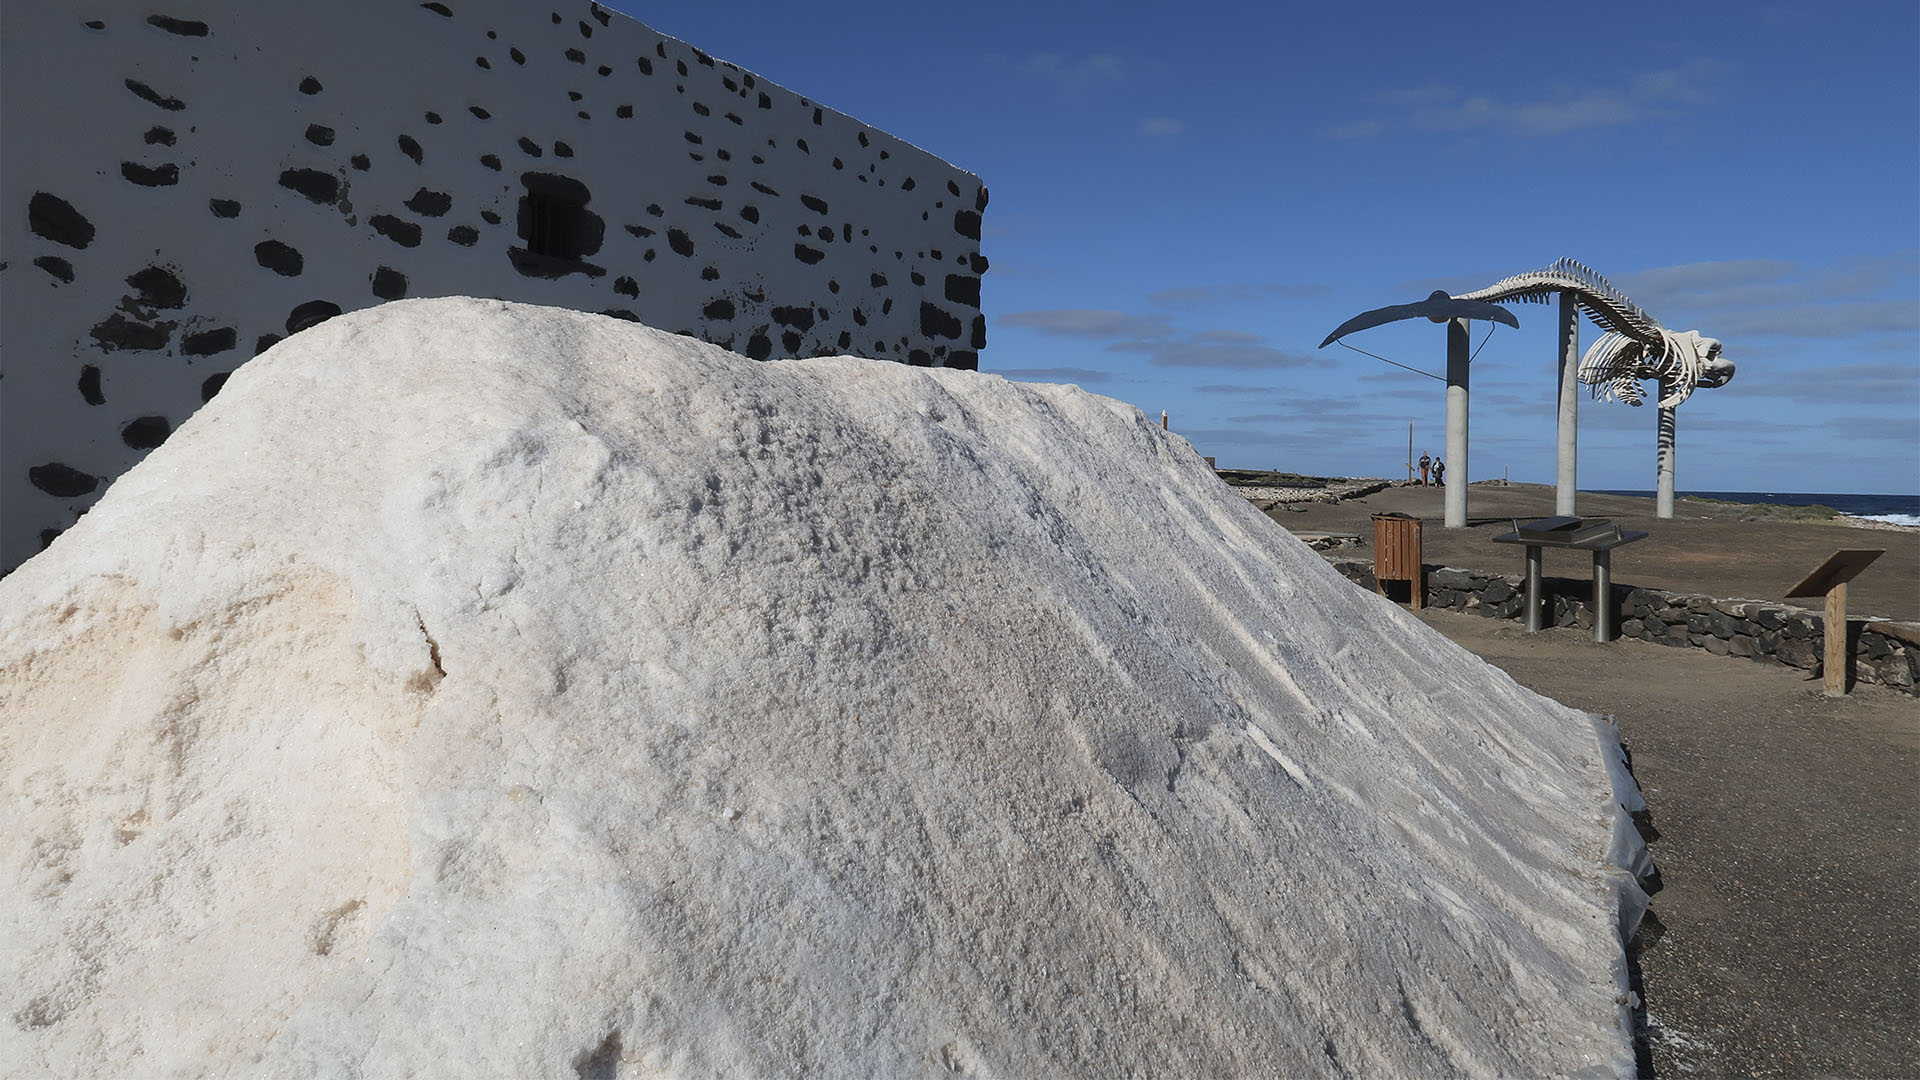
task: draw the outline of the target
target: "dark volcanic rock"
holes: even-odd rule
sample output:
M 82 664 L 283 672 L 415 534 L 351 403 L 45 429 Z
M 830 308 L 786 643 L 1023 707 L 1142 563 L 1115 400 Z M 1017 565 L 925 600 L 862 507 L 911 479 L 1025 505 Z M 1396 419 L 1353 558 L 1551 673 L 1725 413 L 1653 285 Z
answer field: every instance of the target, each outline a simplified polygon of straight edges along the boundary
M 161 445 L 171 433 L 172 426 L 166 417 L 158 415 L 147 415 L 135 419 L 124 426 L 121 432 L 121 438 L 124 444 L 131 448 L 139 450 L 149 450 Z
M 78 249 L 84 249 L 92 242 L 96 230 L 89 220 L 65 200 L 46 192 L 37 192 L 29 201 L 29 227 L 33 233 L 51 241 Z
M 99 487 L 100 479 L 58 462 L 53 462 L 29 468 L 29 479 L 34 486 L 45 493 L 62 498 L 72 498 L 91 493 Z

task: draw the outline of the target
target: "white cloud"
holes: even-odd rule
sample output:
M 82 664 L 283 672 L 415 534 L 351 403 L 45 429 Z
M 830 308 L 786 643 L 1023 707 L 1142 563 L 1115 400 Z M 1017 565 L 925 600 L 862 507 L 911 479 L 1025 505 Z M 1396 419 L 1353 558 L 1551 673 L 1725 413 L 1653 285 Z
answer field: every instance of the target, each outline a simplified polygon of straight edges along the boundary
M 1092 369 L 1073 367 L 1051 367 L 1047 368 L 1022 368 L 984 369 L 987 373 L 994 374 L 1016 381 L 1064 382 L 1081 384 L 1109 382 L 1113 377 L 1111 373 Z
M 1330 291 L 1327 285 L 1315 283 L 1227 283 L 1223 284 L 1194 286 L 1160 290 L 1149 293 L 1147 299 L 1152 304 L 1170 307 L 1186 307 L 1217 303 L 1256 302 L 1287 298 L 1308 298 L 1326 295 Z
M 1118 311 L 1093 309 L 1053 309 L 1010 313 L 997 317 L 998 325 L 1032 328 L 1048 334 L 1102 339 L 1163 337 L 1173 332 L 1167 316 L 1156 314 L 1137 315 Z
M 1193 367 L 1241 370 L 1262 370 L 1316 366 L 1332 366 L 1331 362 L 1313 356 L 1293 353 L 1267 346 L 1235 341 L 1206 340 L 1203 335 L 1187 340 L 1152 341 L 1123 341 L 1108 345 L 1109 349 L 1145 355 L 1151 364 L 1169 367 Z
M 1099 86 L 1119 82 L 1125 74 L 1125 63 L 1118 54 L 1098 53 L 1077 57 L 1047 52 L 1034 52 L 1015 59 L 999 53 L 985 58 L 988 65 L 1037 81 L 1048 83 L 1064 93 L 1082 93 Z
M 1345 139 L 1373 137 L 1398 130 L 1439 132 L 1496 131 L 1522 137 L 1546 137 L 1599 128 L 1638 124 L 1710 100 L 1721 65 L 1703 57 L 1669 69 L 1633 75 L 1621 84 L 1594 88 L 1552 87 L 1528 99 L 1507 100 L 1487 92 L 1471 92 L 1444 84 L 1381 91 L 1366 103 L 1383 115 L 1343 122 L 1327 130 L 1328 137 Z

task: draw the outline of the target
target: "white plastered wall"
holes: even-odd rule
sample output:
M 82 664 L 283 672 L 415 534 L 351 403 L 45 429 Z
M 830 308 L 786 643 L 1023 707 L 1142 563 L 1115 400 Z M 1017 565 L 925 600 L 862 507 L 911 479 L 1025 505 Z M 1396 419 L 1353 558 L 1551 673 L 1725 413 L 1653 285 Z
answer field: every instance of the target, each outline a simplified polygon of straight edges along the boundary
M 7 6 L 0 35 L 0 572 L 28 558 L 213 393 L 228 372 L 285 334 L 294 308 L 322 300 L 349 311 L 403 296 L 488 296 L 618 314 L 763 357 L 846 353 L 922 364 L 973 367 L 985 337 L 979 308 L 981 181 L 923 151 L 591 3 L 508 0 L 343 0 L 322 4 L 89 1 Z M 599 223 L 599 246 L 574 260 L 528 259 L 522 212 L 530 173 L 565 178 L 588 196 L 582 209 Z

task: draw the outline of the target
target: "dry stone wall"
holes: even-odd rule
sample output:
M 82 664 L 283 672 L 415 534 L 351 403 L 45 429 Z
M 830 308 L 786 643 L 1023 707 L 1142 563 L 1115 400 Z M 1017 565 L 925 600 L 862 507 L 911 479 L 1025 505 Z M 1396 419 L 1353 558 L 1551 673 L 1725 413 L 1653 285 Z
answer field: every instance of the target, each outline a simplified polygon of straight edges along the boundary
M 917 148 L 595 4 L 501 0 L 341 0 L 323 5 L 85 0 L 7 8 L 0 107 L 7 151 L 0 163 L 0 572 L 37 552 L 220 387 L 233 368 L 297 329 L 333 314 L 405 297 L 463 294 L 562 306 L 643 321 L 757 357 L 851 354 L 924 365 L 974 368 L 983 340 L 980 235 L 987 194 L 979 179 Z
M 1778 664 L 1821 675 L 1825 634 L 1823 613 L 1783 604 L 1614 585 L 1611 599 L 1620 636 L 1673 647 L 1695 647 L 1716 654 Z M 1854 660 L 1853 678 L 1920 696 L 1920 626 L 1879 620 L 1851 618 L 1848 628 Z M 1519 577 L 1445 567 L 1428 568 L 1426 604 L 1502 619 L 1524 619 L 1524 581 Z M 1542 580 L 1548 596 L 1550 625 L 1590 628 L 1594 625 L 1591 580 L 1547 577 Z M 1371 561 L 1340 559 L 1330 561 L 1346 577 L 1370 591 L 1376 587 Z

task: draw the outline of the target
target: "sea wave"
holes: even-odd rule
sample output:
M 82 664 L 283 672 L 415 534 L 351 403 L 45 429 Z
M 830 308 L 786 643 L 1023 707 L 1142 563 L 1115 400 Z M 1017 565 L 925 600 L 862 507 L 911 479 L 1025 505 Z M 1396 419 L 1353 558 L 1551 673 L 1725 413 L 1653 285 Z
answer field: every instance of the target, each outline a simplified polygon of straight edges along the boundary
M 1889 513 L 1887 514 L 1867 514 L 1858 516 L 1866 520 L 1876 521 L 1904 527 L 1920 528 L 1920 515 L 1901 513 Z

